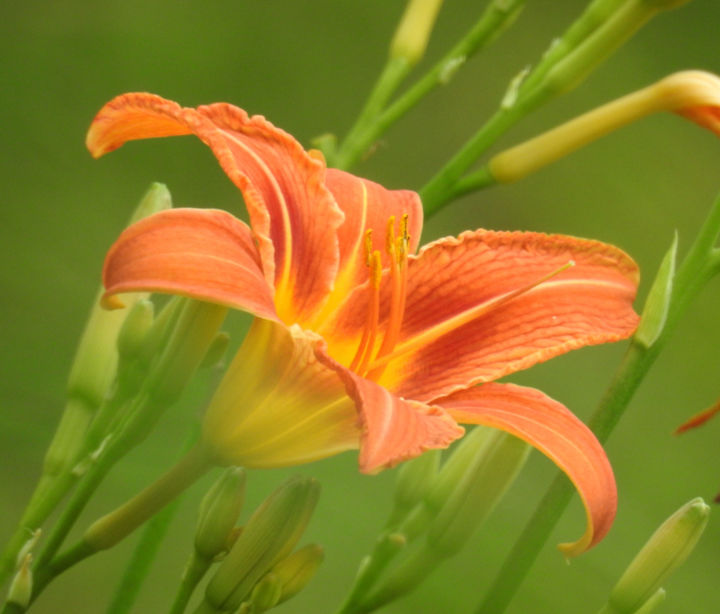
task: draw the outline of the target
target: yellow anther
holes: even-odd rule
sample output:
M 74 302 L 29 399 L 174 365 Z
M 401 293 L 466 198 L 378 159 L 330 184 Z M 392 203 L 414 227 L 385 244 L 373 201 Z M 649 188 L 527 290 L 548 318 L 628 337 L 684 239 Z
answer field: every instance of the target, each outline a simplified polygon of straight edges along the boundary
M 371 268 L 370 275 L 371 282 L 374 288 L 379 289 L 382 276 L 382 262 L 380 250 L 376 250 L 372 253 L 370 267 Z
M 364 242 L 365 254 L 366 266 L 371 267 L 372 251 L 372 246 L 373 248 L 372 239 L 372 229 L 368 229 L 365 234 Z
M 390 216 L 387 223 L 386 232 L 386 249 L 388 253 L 394 261 L 395 247 L 395 216 Z
M 408 214 L 403 214 L 400 223 L 400 233 L 396 240 L 396 247 L 400 264 L 406 261 L 409 250 L 410 237 L 408 231 Z
M 409 216 L 407 213 L 402 216 L 400 223 L 400 235 L 404 240 L 409 242 L 408 224 Z

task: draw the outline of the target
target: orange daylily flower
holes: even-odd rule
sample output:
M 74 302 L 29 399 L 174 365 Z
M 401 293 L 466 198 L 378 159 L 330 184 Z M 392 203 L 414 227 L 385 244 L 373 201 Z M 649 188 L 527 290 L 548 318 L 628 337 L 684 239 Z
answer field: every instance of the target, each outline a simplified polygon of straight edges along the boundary
M 250 226 L 221 210 L 179 209 L 159 213 L 126 229 L 108 253 L 104 270 L 105 302 L 112 307 L 119 293 L 141 290 L 179 294 L 251 312 L 255 321 L 214 396 L 205 418 L 203 440 L 220 463 L 260 467 L 297 464 L 358 447 L 360 468 L 368 473 L 449 444 L 464 433 L 458 423 L 491 425 L 517 435 L 549 456 L 573 481 L 585 503 L 588 519 L 586 534 L 576 543 L 565 545 L 566 554 L 574 555 L 597 543 L 610 528 L 616 509 L 616 490 L 612 471 L 602 448 L 588 428 L 565 407 L 536 390 L 494 382 L 499 378 L 578 347 L 623 339 L 634 332 L 638 319 L 632 308 L 637 282 L 637 265 L 619 249 L 594 241 L 540 233 L 479 230 L 432 242 L 416 254 L 422 225 L 422 206 L 415 192 L 393 190 L 326 166 L 317 152 L 306 152 L 296 140 L 264 119 L 223 103 L 190 109 L 150 94 L 126 94 L 108 103 L 94 119 L 86 143 L 96 158 L 134 139 L 194 133 L 211 148 L 227 175 L 241 189 L 250 217 Z

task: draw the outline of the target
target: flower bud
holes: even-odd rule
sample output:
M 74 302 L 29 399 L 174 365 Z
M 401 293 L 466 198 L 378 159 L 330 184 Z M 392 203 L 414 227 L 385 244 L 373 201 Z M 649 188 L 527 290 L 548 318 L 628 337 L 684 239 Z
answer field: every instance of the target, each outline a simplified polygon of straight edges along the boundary
M 492 434 L 494 430 L 484 427 L 476 427 L 466 434 L 461 441 L 454 446 L 450 455 L 441 467 L 432 487 L 425 496 L 425 504 L 435 513 L 439 512 L 459 483 L 468 472 L 478 454 Z
M 662 332 L 666 321 L 671 299 L 675 272 L 675 267 L 678 241 L 676 234 L 670 248 L 664 257 L 646 299 L 640 323 L 633 338 L 645 347 L 650 348 Z
M 428 549 L 441 556 L 448 556 L 460 550 L 475 530 L 490 513 L 512 483 L 527 459 L 530 447 L 518 438 L 498 430 L 489 429 L 490 433 L 486 436 L 478 439 L 479 445 L 473 446 L 475 455 L 463 476 L 455 481 L 454 487 L 437 515 L 433 520 L 428 532 Z
M 226 550 L 229 545 L 229 538 L 237 521 L 244 501 L 246 476 L 244 469 L 234 467 L 229 467 L 210 489 L 202 500 L 195 538 L 195 550 L 201 558 L 211 560 Z
M 136 304 L 132 306 L 120 329 L 117 339 L 117 348 L 121 360 L 130 360 L 134 359 L 142 347 L 145 338 L 152 325 L 154 317 L 154 307 L 152 302 L 148 299 L 140 299 Z
M 250 610 L 254 613 L 259 614 L 275 607 L 279 602 L 282 592 L 282 587 L 275 574 L 271 572 L 267 574 L 254 586 L 249 602 L 251 606 Z
M 103 291 L 101 287 L 95 300 L 77 349 L 68 379 L 67 390 L 67 406 L 52 442 L 47 451 L 44 463 L 44 473 L 48 476 L 55 475 L 76 461 L 76 457 L 81 446 L 88 426 L 93 416 L 102 403 L 115 377 L 118 363 L 118 336 L 135 303 L 147 297 L 147 293 L 130 293 L 124 296 L 126 308 L 110 311 L 102 308 L 100 299 Z M 170 195 L 166 187 L 161 184 L 153 184 L 137 206 L 128 223 L 131 224 L 142 218 L 172 206 Z
M 661 111 L 675 112 L 720 135 L 720 78 L 713 74 L 701 71 L 683 71 L 669 76 L 650 86 L 627 95 L 597 108 L 536 137 L 500 153 L 491 159 L 488 165 L 492 176 L 499 182 L 506 183 L 515 181 L 563 157 L 609 133 L 627 124 L 650 114 Z
M 440 450 L 429 450 L 421 455 L 402 464 L 398 471 L 394 495 L 394 508 L 391 514 L 389 525 L 393 526 L 402 520 L 412 509 L 417 503 L 421 501 L 432 485 L 439 469 L 441 454 Z
M 409 0 L 405 11 L 391 43 L 390 52 L 390 58 L 404 58 L 411 66 L 417 63 L 423 56 L 440 8 L 443 0 Z
M 227 307 L 195 300 L 187 300 L 170 335 L 167 343 L 148 378 L 147 386 L 152 396 L 165 404 L 173 402 L 193 375 L 207 353 L 227 313 Z
M 277 603 L 281 603 L 291 598 L 300 592 L 310 581 L 314 576 L 324 559 L 324 552 L 321 546 L 314 544 L 310 544 L 298 550 L 275 565 L 272 572 L 279 583 L 281 588 L 281 594 Z
M 233 611 L 247 600 L 253 587 L 273 566 L 290 553 L 302 535 L 310 519 L 319 495 L 319 484 L 314 480 L 300 477 L 296 477 L 289 480 L 266 499 L 253 514 L 230 551 L 207 586 L 204 600 L 216 609 Z
M 651 537 L 629 566 L 612 591 L 608 603 L 610 611 L 630 614 L 635 612 L 654 595 L 672 572 L 686 560 L 699 539 L 707 523 L 710 509 L 701 498 L 696 498 L 684 505 L 666 520 Z
M 639 609 L 634 612 L 634 614 L 650 614 L 655 611 L 658 606 L 663 603 L 666 597 L 666 592 L 663 588 L 659 588 Z

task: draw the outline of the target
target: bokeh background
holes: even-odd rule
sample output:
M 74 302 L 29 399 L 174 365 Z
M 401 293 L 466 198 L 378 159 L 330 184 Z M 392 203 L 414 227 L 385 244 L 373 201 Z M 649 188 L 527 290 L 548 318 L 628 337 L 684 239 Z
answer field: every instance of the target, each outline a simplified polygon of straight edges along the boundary
M 28 0 L 0 5 L 0 55 L 3 66 L 0 237 L 0 539 L 8 535 L 29 495 L 61 409 L 68 368 L 98 283 L 103 255 L 152 180 L 168 184 L 178 205 L 221 207 L 242 215 L 240 196 L 205 149 L 192 138 L 136 142 L 99 161 L 92 160 L 82 144 L 87 126 L 103 102 L 124 91 L 152 91 L 190 106 L 224 100 L 264 115 L 305 143 L 324 131 L 344 135 L 385 59 L 387 44 L 404 4 L 399 0 L 211 0 L 207 1 L 133 0 L 110 2 Z M 579 536 L 584 520 L 580 503 L 574 500 L 510 608 L 510 613 L 597 612 L 622 569 L 661 520 L 694 495 L 711 499 L 720 487 L 720 421 L 677 439 L 671 432 L 681 421 L 720 397 L 720 280 L 716 280 L 695 303 L 643 385 L 606 448 L 616 470 L 621 505 L 614 528 L 602 545 L 567 566 L 553 544 Z M 645 274 L 641 297 L 677 229 L 683 254 L 720 187 L 720 141 L 676 115 L 647 118 L 512 186 L 492 189 L 454 203 L 426 224 L 424 241 L 470 228 L 528 229 L 593 237 L 620 245 L 636 258 Z M 576 0 L 531 0 L 513 28 L 392 129 L 356 172 L 394 188 L 419 188 L 495 109 L 510 78 L 536 58 L 585 4 Z M 350 453 L 294 470 L 253 472 L 249 480 L 248 510 L 286 476 L 298 472 L 321 479 L 324 493 L 306 539 L 326 545 L 327 561 L 307 591 L 278 610 L 286 613 L 333 612 L 339 605 L 362 555 L 367 552 L 389 509 L 394 471 L 371 477 L 357 474 L 355 455 Z M 699 68 L 720 72 L 717 0 L 696 0 L 651 22 L 577 90 L 536 112 L 503 139 L 508 146 L 581 112 L 680 69 Z M 461 555 L 443 565 L 418 591 L 385 609 L 389 613 L 473 612 L 504 556 L 554 474 L 552 464 L 536 452 L 507 497 Z M 539 387 L 586 418 L 592 411 L 625 349 L 621 344 L 577 351 L 511 379 Z M 193 400 L 167 415 L 156 435 L 127 458 L 108 479 L 80 525 L 127 498 L 163 470 L 175 456 L 184 438 L 186 420 L 202 402 L 203 390 L 195 390 Z M 132 542 L 73 569 L 37 601 L 36 613 L 103 612 Z M 665 613 L 717 613 L 720 600 L 720 510 L 714 508 L 708 531 L 690 560 L 669 582 Z M 135 611 L 162 612 L 169 606 L 191 542 L 197 502 L 208 483 L 200 484 L 188 494 Z M 466 30 L 483 5 L 473 0 L 452 0 L 443 9 L 418 76 Z M 245 321 L 237 315 L 228 326 L 239 332 Z

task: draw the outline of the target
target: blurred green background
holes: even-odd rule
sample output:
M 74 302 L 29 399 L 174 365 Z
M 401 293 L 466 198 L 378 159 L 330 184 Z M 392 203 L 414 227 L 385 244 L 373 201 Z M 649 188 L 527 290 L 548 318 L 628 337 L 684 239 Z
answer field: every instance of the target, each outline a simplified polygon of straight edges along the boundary
M 322 132 L 345 134 L 384 61 L 388 42 L 404 4 L 399 0 L 210 0 L 206 2 L 155 0 L 108 2 L 27 0 L 0 5 L 0 51 L 4 75 L 0 109 L 4 134 L 0 181 L 4 202 L 0 211 L 0 450 L 0 539 L 8 535 L 29 495 L 60 411 L 69 363 L 98 283 L 103 255 L 152 180 L 168 184 L 178 205 L 215 206 L 241 214 L 241 199 L 208 152 L 192 138 L 133 143 L 97 162 L 84 150 L 84 134 L 95 112 L 111 97 L 127 91 L 152 91 L 188 106 L 224 100 L 263 115 L 305 143 Z M 624 566 L 661 520 L 694 495 L 711 499 L 720 487 L 720 421 L 676 439 L 671 433 L 680 422 L 720 397 L 720 279 L 701 295 L 648 377 L 608 445 L 619 487 L 619 512 L 612 532 L 601 545 L 567 566 L 552 544 L 579 536 L 585 519 L 575 499 L 508 612 L 596 612 Z M 720 188 L 720 141 L 676 115 L 645 119 L 516 184 L 473 195 L 451 205 L 426 225 L 424 241 L 470 228 L 527 229 L 592 237 L 619 245 L 636 258 L 645 274 L 641 297 L 676 229 L 684 251 Z M 576 0 L 530 0 L 514 27 L 386 135 L 373 156 L 354 170 L 389 187 L 419 188 L 494 110 L 510 78 L 535 59 L 585 4 Z M 278 612 L 334 612 L 388 512 L 394 471 L 371 477 L 358 475 L 354 453 L 292 470 L 251 473 L 248 510 L 285 476 L 300 472 L 321 479 L 324 494 L 306 538 L 326 545 L 327 561 L 308 589 Z M 684 7 L 655 19 L 579 88 L 528 118 L 501 142 L 508 146 L 574 115 L 680 69 L 699 68 L 720 72 L 718 0 L 694 0 Z M 511 492 L 462 554 L 445 565 L 411 596 L 386 608 L 387 613 L 472 612 L 555 471 L 550 463 L 536 452 Z M 577 351 L 511 379 L 542 388 L 584 418 L 592 412 L 625 348 L 621 344 Z M 190 402 L 167 417 L 156 435 L 113 472 L 81 524 L 122 501 L 167 467 L 185 438 L 181 415 L 196 411 Z M 663 613 L 717 613 L 720 600 L 720 518 L 714 517 L 693 557 L 670 581 Z M 73 569 L 43 595 L 33 612 L 102 612 L 132 543 Z M 188 496 L 138 604 L 137 613 L 166 611 L 189 550 L 200 484 Z M 466 30 L 485 4 L 472 0 L 447 1 L 418 75 Z M 239 315 L 229 324 L 238 331 L 244 323 Z

